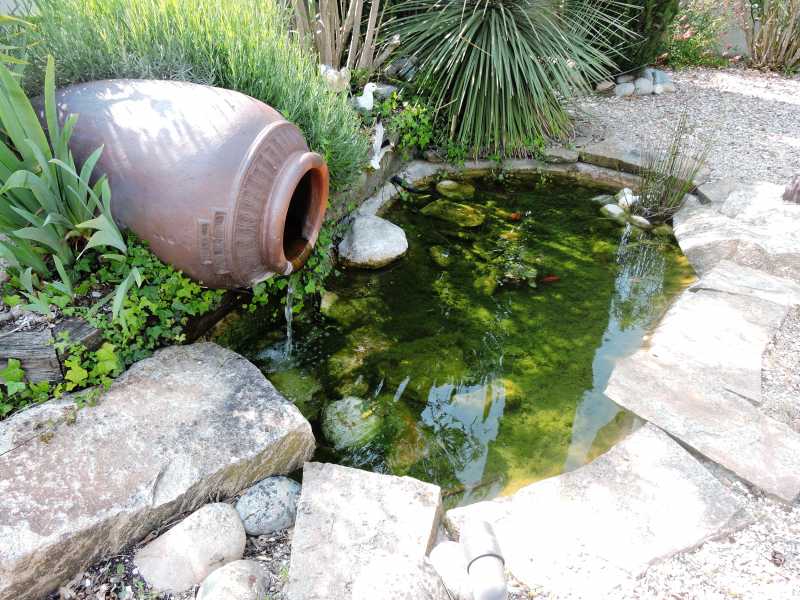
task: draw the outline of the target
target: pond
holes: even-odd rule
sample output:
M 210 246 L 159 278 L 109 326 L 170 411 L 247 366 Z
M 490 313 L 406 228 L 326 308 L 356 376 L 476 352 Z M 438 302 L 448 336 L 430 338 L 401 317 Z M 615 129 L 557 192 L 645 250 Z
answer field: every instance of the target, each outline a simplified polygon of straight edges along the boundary
M 403 259 L 380 271 L 346 270 L 331 279 L 320 310 L 295 316 L 287 355 L 286 331 L 267 314 L 239 315 L 222 328 L 218 341 L 250 358 L 313 424 L 319 445 L 317 458 L 381 472 L 408 475 L 442 485 L 448 507 L 512 492 L 531 482 L 577 468 L 606 450 L 638 424 L 602 394 L 615 361 L 636 350 L 673 297 L 694 279 L 692 271 L 674 243 L 600 217 L 596 189 L 538 179 L 524 182 L 481 182 L 475 196 L 454 206 L 434 196 L 408 196 L 385 216 L 406 231 L 410 249 Z

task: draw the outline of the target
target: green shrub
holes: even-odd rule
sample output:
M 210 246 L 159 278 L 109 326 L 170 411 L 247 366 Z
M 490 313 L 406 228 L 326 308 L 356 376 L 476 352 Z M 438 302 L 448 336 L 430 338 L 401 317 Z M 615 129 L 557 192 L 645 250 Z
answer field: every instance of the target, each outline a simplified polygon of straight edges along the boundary
M 418 58 L 421 73 L 419 85 L 429 96 L 453 143 L 466 145 L 473 153 L 526 154 L 533 140 L 546 136 L 562 136 L 570 130 L 571 120 L 565 105 L 568 99 L 589 89 L 591 82 L 607 75 L 613 64 L 612 60 L 591 42 L 603 31 L 616 31 L 616 23 L 607 10 L 598 10 L 590 0 L 562 2 L 550 0 L 404 0 L 394 6 L 388 27 L 390 34 L 398 34 L 402 41 L 401 52 Z M 618 3 L 606 0 L 602 4 L 605 9 Z
M 434 134 L 434 126 L 432 114 L 429 108 L 418 100 L 408 101 L 402 101 L 397 93 L 393 93 L 391 97 L 382 102 L 378 107 L 378 113 L 384 121 L 388 132 L 397 136 L 397 148 L 405 158 L 409 157 L 414 150 L 426 150 L 433 140 Z
M 670 33 L 665 43 L 666 57 L 668 63 L 675 68 L 681 68 L 693 66 L 724 66 L 729 61 L 720 55 L 718 45 L 725 26 L 725 17 L 715 2 L 707 0 L 694 0 L 682 6 L 679 16 L 670 27 Z
M 323 155 L 330 167 L 333 189 L 344 189 L 356 179 L 366 158 L 368 141 L 361 131 L 358 117 L 349 105 L 346 96 L 330 92 L 318 73 L 314 53 L 290 35 L 290 14 L 276 2 L 268 0 L 38 0 L 39 13 L 30 51 L 32 65 L 27 80 L 28 88 L 39 89 L 45 56 L 52 53 L 59 61 L 59 85 L 108 78 L 152 78 L 185 80 L 237 90 L 270 104 L 301 128 L 311 148 Z
M 654 63 L 658 57 L 670 32 L 672 24 L 679 12 L 679 0 L 629 0 L 627 12 L 629 27 L 635 35 L 622 53 L 623 57 L 618 61 L 618 65 L 623 72 Z
M 74 294 L 72 280 L 68 272 L 76 257 L 92 248 L 100 248 L 112 252 L 104 255 L 108 259 L 124 262 L 126 245 L 111 215 L 109 186 L 104 175 L 91 185 L 93 170 L 103 148 L 98 148 L 78 170 L 68 146 L 78 116 L 69 114 L 62 129 L 57 118 L 54 65 L 51 56 L 47 62 L 44 86 L 46 134 L 30 101 L 11 72 L 0 63 L 0 231 L 5 237 L 0 244 L 0 256 L 6 263 L 12 277 L 29 301 L 28 307 L 48 315 L 55 296 L 71 300 Z M 54 269 L 61 281 L 48 282 Z

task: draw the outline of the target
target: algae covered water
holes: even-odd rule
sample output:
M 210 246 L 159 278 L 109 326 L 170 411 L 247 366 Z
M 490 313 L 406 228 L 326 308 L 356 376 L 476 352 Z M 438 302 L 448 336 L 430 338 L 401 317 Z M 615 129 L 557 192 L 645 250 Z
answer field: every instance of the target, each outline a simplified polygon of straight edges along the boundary
M 449 504 L 467 503 L 511 492 L 528 483 L 578 467 L 609 448 L 636 425 L 633 416 L 622 411 L 602 394 L 615 361 L 637 349 L 672 297 L 692 279 L 691 271 L 673 243 L 640 234 L 601 217 L 591 199 L 598 191 L 573 185 L 560 186 L 540 180 L 501 187 L 487 182 L 471 200 L 459 200 L 456 207 L 434 196 L 411 196 L 384 216 L 404 228 L 410 245 L 407 256 L 381 271 L 346 270 L 331 279 L 319 313 L 294 315 L 291 357 L 286 355 L 285 333 L 273 318 L 242 314 L 221 331 L 220 340 L 254 361 L 283 394 L 293 400 L 314 425 L 319 445 L 318 458 L 371 470 L 412 476 L 441 485 Z

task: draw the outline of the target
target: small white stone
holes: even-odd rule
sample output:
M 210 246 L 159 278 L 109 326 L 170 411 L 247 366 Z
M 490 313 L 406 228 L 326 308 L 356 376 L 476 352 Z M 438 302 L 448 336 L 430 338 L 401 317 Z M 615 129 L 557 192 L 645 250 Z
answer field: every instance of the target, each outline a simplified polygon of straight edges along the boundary
M 676 90 L 675 85 L 670 82 L 665 83 L 657 84 L 653 85 L 653 93 L 657 95 L 661 95 L 667 93 L 674 93 Z
M 345 236 L 338 248 L 340 260 L 347 266 L 363 268 L 380 268 L 403 256 L 409 248 L 406 236 L 402 228 L 386 220 L 376 216 L 357 216 L 353 222 L 350 230 Z
M 623 210 L 628 211 L 632 208 L 631 207 L 639 201 L 639 197 L 634 195 L 631 189 L 627 188 L 624 188 L 614 196 L 617 203 Z
M 249 560 L 237 560 L 218 569 L 209 575 L 203 582 L 197 593 L 196 600 L 263 600 L 266 596 L 269 589 L 269 580 L 264 568 L 258 562 Z
M 204 506 L 138 551 L 134 560 L 146 582 L 156 590 L 168 592 L 180 592 L 200 583 L 212 572 L 225 564 L 242 558 L 246 541 L 245 529 L 238 514 L 233 506 L 222 502 Z
M 629 215 L 629 222 L 633 225 L 643 230 L 648 231 L 653 227 L 649 220 L 641 216 L 637 215 Z
M 621 97 L 630 96 L 634 94 L 636 88 L 633 83 L 621 83 L 615 86 L 614 92 L 617 97 Z
M 636 79 L 634 83 L 636 95 L 644 96 L 653 94 L 653 81 L 649 78 L 642 77 L 637 79 Z
M 600 208 L 601 213 L 606 216 L 623 223 L 626 221 L 626 213 L 621 207 L 616 204 L 608 204 Z

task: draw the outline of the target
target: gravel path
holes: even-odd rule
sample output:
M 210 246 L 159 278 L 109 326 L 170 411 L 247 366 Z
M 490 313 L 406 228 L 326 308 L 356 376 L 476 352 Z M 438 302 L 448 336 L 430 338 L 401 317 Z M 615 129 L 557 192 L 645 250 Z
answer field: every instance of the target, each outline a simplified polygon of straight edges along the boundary
M 678 90 L 675 94 L 624 98 L 593 96 L 580 104 L 584 112 L 582 130 L 596 138 L 612 137 L 631 140 L 645 145 L 655 132 L 669 132 L 678 115 L 687 110 L 694 137 L 711 144 L 709 162 L 713 179 L 731 178 L 746 182 L 763 181 L 786 183 L 794 174 L 800 174 L 800 80 L 787 78 L 774 74 L 742 69 L 690 69 L 672 74 Z

